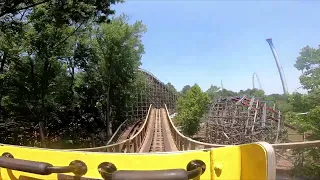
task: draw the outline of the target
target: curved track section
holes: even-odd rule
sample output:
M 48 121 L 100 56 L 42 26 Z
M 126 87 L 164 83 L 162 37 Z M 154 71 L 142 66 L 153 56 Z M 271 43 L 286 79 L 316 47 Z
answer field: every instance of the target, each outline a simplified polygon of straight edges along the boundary
M 162 152 L 183 151 L 225 147 L 233 145 L 213 144 L 197 141 L 183 135 L 175 126 L 169 115 L 169 111 L 165 103 L 168 103 L 169 110 L 174 110 L 176 98 L 162 82 L 149 72 L 139 69 L 142 72 L 147 75 L 151 82 L 162 88 L 155 88 L 150 92 L 155 93 L 154 97 L 144 104 L 150 104 L 148 109 L 143 112 L 147 112 L 145 120 L 135 124 L 121 134 L 120 130 L 122 126 L 116 131 L 120 134 L 117 142 L 113 144 L 109 144 L 105 146 L 90 148 L 78 149 L 58 150 L 38 149 L 34 148 L 18 147 L 2 144 L 0 144 L 3 149 L 8 152 L 18 153 L 17 159 L 22 155 L 27 157 L 32 160 L 40 161 L 40 158 L 49 157 L 48 154 L 55 154 L 51 160 L 58 165 L 63 165 L 61 162 L 65 160 L 72 160 L 79 159 L 85 161 L 91 161 L 90 166 L 100 170 L 101 168 L 97 162 L 102 164 L 108 161 L 119 162 L 120 168 L 129 167 L 126 169 L 139 168 L 145 170 L 150 170 L 150 166 L 156 169 L 160 169 L 177 168 L 176 164 L 179 164 L 179 168 L 185 168 L 189 160 L 197 158 L 201 159 L 208 164 L 217 159 L 223 161 L 229 162 L 231 164 L 238 164 L 233 161 L 241 158 L 232 158 L 238 151 L 230 151 L 233 147 L 223 149 L 223 153 L 220 149 L 203 150 L 197 151 L 168 153 L 164 156 L 154 155 L 154 152 Z M 271 151 L 279 149 L 283 150 L 316 147 L 320 147 L 320 140 L 316 141 L 293 143 L 270 144 Z M 231 175 L 234 169 L 240 170 L 243 168 L 254 168 L 257 166 L 253 163 L 252 167 L 248 165 L 254 160 L 259 158 L 250 158 L 254 156 L 262 157 L 262 155 L 255 155 L 256 151 L 248 153 L 250 157 L 245 163 L 245 166 L 239 167 L 229 167 L 229 172 L 224 166 L 224 171 Z M 148 153 L 140 155 L 141 161 L 134 155 L 118 154 L 114 155 L 111 153 Z M 240 102 L 247 106 L 251 99 L 242 98 Z M 206 179 L 210 179 L 210 170 L 207 170 L 203 176 Z M 109 153 L 84 153 L 78 151 L 103 152 Z M 98 172 L 94 172 L 89 176 L 94 177 L 98 177 Z M 273 109 L 269 108 L 266 111 L 275 113 Z M 212 172 L 220 168 L 215 166 Z M 169 96 L 160 96 L 163 93 Z M 233 99 L 238 102 L 239 98 Z M 40 155 L 35 158 L 34 154 Z M 91 174 L 93 168 L 89 169 Z M 212 179 L 219 179 L 212 176 Z M 171 160 L 171 163 L 166 163 Z
M 229 145 L 212 144 L 196 141 L 180 133 L 177 129 L 169 116 L 167 107 L 159 109 L 154 108 L 150 105 L 146 119 L 143 122 L 138 132 L 131 136 L 130 138 L 118 143 L 101 147 L 82 149 L 72 149 L 75 151 L 39 149 L 34 148 L 18 147 L 7 145 L 2 145 L 2 152 L 6 152 L 13 153 L 13 158 L 37 161 L 45 157 L 49 162 L 57 165 L 57 167 L 66 164 L 66 160 L 72 163 L 80 163 L 72 161 L 79 160 L 89 163 L 89 167 L 96 167 L 94 168 L 88 168 L 90 177 L 99 177 L 98 171 L 102 175 L 104 166 L 109 167 L 110 163 L 114 163 L 121 170 L 129 170 L 126 174 L 129 178 L 117 178 L 120 179 L 128 179 L 132 178 L 130 174 L 132 169 L 147 170 L 158 170 L 169 169 L 180 168 L 184 169 L 188 163 L 195 159 L 199 159 L 212 168 L 201 175 L 201 179 L 239 179 L 244 176 L 243 169 L 255 169 L 246 175 L 256 175 L 256 178 L 244 178 L 247 179 L 257 179 L 263 177 L 258 172 L 270 170 L 272 177 L 262 179 L 274 179 L 276 165 L 275 164 L 275 154 L 274 149 L 290 149 L 312 147 L 320 146 L 320 141 L 295 143 L 275 144 L 271 144 L 264 148 L 266 151 L 262 151 L 261 146 L 256 143 L 241 146 L 246 148 L 242 149 L 239 155 L 239 146 L 230 146 L 227 148 L 215 148 L 228 146 Z M 229 172 L 225 175 L 220 177 L 214 175 L 215 169 L 221 169 L 219 163 L 223 162 L 233 166 L 223 166 L 223 172 Z M 180 151 L 197 150 L 199 151 L 179 152 L 167 153 L 158 155 L 154 152 L 171 151 Z M 251 163 L 261 158 L 251 158 L 253 157 L 263 157 L 269 159 L 262 159 L 258 167 L 257 162 Z M 110 152 L 112 153 L 92 153 L 74 152 L 77 151 Z M 55 154 L 54 158 L 47 158 L 50 153 Z M 2 167 L 10 168 L 7 163 L 3 163 Z M 138 153 L 142 152 L 140 157 L 138 154 L 132 156 L 132 153 Z M 6 158 L 2 158 L 9 162 L 13 161 Z M 38 154 L 39 158 L 35 158 L 34 154 Z M 150 174 L 146 179 L 152 179 Z M 240 164 L 240 166 L 235 166 L 232 164 Z M 185 177 L 181 179 L 194 179 Z M 50 179 L 56 179 L 52 175 Z M 212 148 L 209 150 L 198 150 Z M 22 163 L 18 160 L 16 164 Z M 120 153 L 131 153 L 129 154 L 119 154 Z M 31 176 L 36 178 L 41 176 Z M 267 164 L 268 168 L 263 167 Z M 258 152 L 256 148 L 261 149 Z M 160 179 L 168 179 L 166 178 L 157 178 Z M 140 177 L 135 179 L 142 179 Z M 257 154 L 254 153 L 261 152 Z
M 135 134 L 137 133 L 140 128 L 141 124 L 142 126 L 142 121 L 138 121 L 136 122 L 130 126 L 124 131 L 123 132 L 120 136 L 117 141 L 118 142 L 125 141 L 123 140 L 129 139 Z
M 154 136 L 155 132 L 155 128 L 156 110 L 150 105 L 146 119 L 143 122 L 138 132 L 126 140 L 105 146 L 97 147 L 93 148 L 73 149 L 68 150 L 81 151 L 104 152 L 116 152 L 120 153 L 127 152 L 133 153 L 140 152 L 150 152 L 151 145 L 153 141 L 156 136 Z M 183 135 L 175 126 L 169 115 L 168 109 L 165 104 L 165 107 L 161 112 L 160 118 L 167 120 L 161 122 L 161 133 L 164 136 L 163 141 L 168 141 L 171 143 L 169 147 L 174 148 L 170 151 L 174 151 L 176 150 L 180 151 L 201 149 L 212 148 L 227 147 L 232 145 L 217 144 L 213 144 L 197 141 Z M 320 147 L 320 140 L 312 141 L 291 143 L 287 143 L 271 144 L 274 149 L 293 149 L 313 147 Z M 123 147 L 130 148 L 126 151 L 122 151 Z M 162 132 L 165 131 L 165 133 Z

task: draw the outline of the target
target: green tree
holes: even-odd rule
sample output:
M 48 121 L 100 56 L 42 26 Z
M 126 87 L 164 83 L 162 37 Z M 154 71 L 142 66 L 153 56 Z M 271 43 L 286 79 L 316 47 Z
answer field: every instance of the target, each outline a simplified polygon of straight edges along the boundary
M 210 87 L 206 92 L 210 98 L 212 100 L 210 101 L 214 101 L 220 96 L 219 89 L 220 91 L 220 87 L 211 85 Z
M 178 100 L 177 107 L 177 113 L 178 111 L 177 119 L 178 123 L 182 126 L 182 130 L 185 134 L 189 136 L 193 136 L 198 130 L 200 125 L 200 120 L 207 109 L 207 106 L 210 100 L 209 96 L 204 91 L 203 93 L 201 89 L 196 83 L 195 85 L 191 87 L 191 89 L 187 91 L 185 95 L 180 97 Z
M 221 96 L 226 97 L 233 96 L 237 96 L 237 93 L 230 90 L 224 89 L 220 91 Z
M 284 94 L 269 94 L 271 95 L 266 95 L 263 100 L 267 101 L 267 105 L 271 107 L 275 106 L 273 105 L 275 104 L 277 110 L 279 110 L 283 113 L 286 113 L 291 107 L 288 101 L 289 96 Z
M 178 92 L 174 86 L 175 85 L 172 85 L 169 81 L 166 85 L 170 91 L 176 95 L 180 95 L 179 94 Z
M 189 85 L 185 85 L 182 89 L 180 93 L 182 95 L 184 95 L 187 91 L 191 89 L 191 86 Z
M 7 73 L 8 80 L 7 82 L 9 86 L 5 104 L 6 104 L 6 108 L 13 110 L 14 116 L 25 117 L 29 117 L 29 122 L 40 125 L 41 138 L 44 143 L 44 138 L 51 133 L 47 127 L 45 135 L 43 126 L 48 127 L 58 120 L 57 114 L 53 112 L 57 109 L 55 98 L 57 95 L 56 90 L 59 89 L 57 79 L 60 75 L 64 74 L 63 65 L 57 60 L 57 56 L 62 56 L 66 55 L 69 43 L 68 34 L 72 31 L 72 27 L 67 25 L 57 28 L 54 23 L 48 23 L 49 17 L 40 15 L 48 13 L 46 9 L 42 6 L 33 10 L 29 17 L 30 24 L 24 25 L 25 31 L 23 35 L 23 55 L 18 60 L 14 61 L 10 64 L 10 72 Z M 62 40 L 65 43 L 61 44 Z
M 125 112 L 134 105 L 136 98 L 146 98 L 139 94 L 145 87 L 143 75 L 137 71 L 144 49 L 141 42 L 141 38 L 146 28 L 140 21 L 130 25 L 127 18 L 123 16 L 113 18 L 114 23 L 108 24 L 107 16 L 113 12 L 110 8 L 110 4 L 115 4 L 119 0 L 101 1 L 32 1 L 22 0 L 20 1 L 6 1 L 0 5 L 0 123 L 9 121 L 16 124 L 0 130 L 0 140 L 5 143 L 34 146 L 38 146 L 40 139 L 49 147 L 56 147 L 65 148 L 69 146 L 91 146 L 104 144 L 111 132 L 111 127 L 114 128 L 127 118 Z M 71 144 L 66 144 L 69 140 L 73 140 Z
M 291 107 L 290 111 L 286 115 L 287 121 L 296 126 L 302 132 L 308 132 L 311 136 L 307 136 L 307 140 L 312 140 L 319 139 L 320 137 L 320 96 L 320 48 L 317 49 L 306 46 L 300 51 L 300 55 L 297 59 L 295 66 L 297 69 L 302 71 L 303 73 L 300 77 L 300 82 L 303 86 L 304 89 L 308 90 L 308 94 L 303 95 L 303 94 L 296 93 L 292 94 L 289 98 L 289 103 Z M 320 177 L 320 153 L 319 149 L 313 148 L 308 148 L 301 150 L 305 156 L 304 160 L 298 159 L 295 164 L 294 174 L 298 176 L 304 176 L 316 178 Z
M 300 77 L 300 82 L 306 90 L 311 91 L 315 89 L 319 88 L 320 80 L 320 66 L 319 68 L 320 60 L 320 45 L 318 49 L 307 46 L 300 51 L 300 56 L 298 57 L 296 62 L 294 66 L 299 70 L 303 72 L 303 73 Z
M 128 25 L 128 18 L 124 15 L 113 19 L 113 23 L 111 25 L 107 24 L 102 24 L 96 31 L 96 39 L 93 41 L 94 45 L 95 53 L 98 59 L 96 66 L 97 70 L 95 74 L 96 81 L 98 81 L 101 87 L 101 97 L 99 103 L 101 106 L 101 111 L 107 127 L 107 136 L 111 136 L 112 132 L 112 117 L 111 112 L 118 114 L 124 113 L 122 112 L 123 103 L 118 103 L 118 97 L 125 96 L 129 99 L 133 88 L 132 86 L 135 79 L 135 72 L 141 64 L 140 60 L 142 55 L 144 52 L 144 48 L 141 40 L 142 34 L 147 30 L 140 20 L 132 25 Z
M 119 2 L 124 2 L 121 0 L 79 0 L 75 1 L 69 0 L 6 0 L 0 4 L 0 18 L 8 16 L 15 16 L 18 14 L 22 16 L 31 11 L 35 8 L 41 6 L 47 6 L 50 14 L 47 15 L 54 17 L 56 23 L 69 23 L 69 20 L 80 22 L 85 21 L 93 17 L 97 17 L 98 22 L 102 22 L 107 20 L 108 15 L 115 13 L 110 9 L 110 5 Z
M 256 97 L 261 98 L 263 98 L 265 96 L 265 92 L 262 90 L 258 89 L 254 88 L 256 89 L 248 89 L 244 91 L 242 90 L 240 90 L 238 94 L 241 95 L 247 95 Z
M 20 54 L 22 48 L 21 47 L 22 45 L 21 40 L 22 36 L 19 34 L 12 31 L 8 29 L 4 30 L 6 31 L 0 31 L 0 121 L 3 120 L 5 115 L 3 109 L 3 97 L 5 97 L 8 91 L 5 82 L 6 73 L 8 72 L 10 63 L 14 61 L 18 61 L 19 59 L 19 52 Z

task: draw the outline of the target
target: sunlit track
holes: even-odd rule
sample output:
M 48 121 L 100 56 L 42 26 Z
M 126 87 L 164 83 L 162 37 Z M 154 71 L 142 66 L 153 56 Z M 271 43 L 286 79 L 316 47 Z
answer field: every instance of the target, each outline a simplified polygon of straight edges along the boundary
M 134 136 L 139 130 L 142 124 L 142 121 L 137 121 L 139 122 L 135 123 L 134 127 L 130 133 L 129 135 L 131 135 L 127 138 L 130 138 Z
M 149 152 L 161 152 L 165 151 L 163 139 L 164 139 L 163 136 L 162 127 L 162 123 L 160 115 L 160 109 L 157 109 L 156 112 L 155 120 L 154 125 L 153 139 L 151 145 Z
M 225 147 L 230 145 L 217 144 L 213 144 L 201 142 L 192 139 L 181 134 L 174 125 L 172 121 L 166 108 L 160 109 L 152 109 L 146 128 L 147 133 L 146 133 L 140 149 L 140 151 L 133 151 L 140 153 L 153 153 L 162 152 L 181 151 L 192 150 L 214 148 Z M 292 149 L 312 147 L 320 147 L 320 141 L 313 141 L 311 142 L 287 143 L 271 144 L 275 150 L 288 149 Z M 284 170 L 279 166 L 276 170 L 280 172 Z
M 23 147 L 8 145 L 0 145 L 1 153 L 11 153 L 15 159 L 49 162 L 57 166 L 64 166 L 75 160 L 80 160 L 84 162 L 88 165 L 88 173 L 86 177 L 99 178 L 101 173 L 99 174 L 97 170 L 101 164 L 108 162 L 114 163 L 119 170 L 127 170 L 127 174 L 132 170 L 138 170 L 140 174 L 150 170 L 146 175 L 154 170 L 173 169 L 185 169 L 187 164 L 193 160 L 198 159 L 206 163 L 208 169 L 213 169 L 215 163 L 229 163 L 231 166 L 224 166 L 223 172 L 230 172 L 234 170 L 235 174 L 225 173 L 222 177 L 214 176 L 214 171 L 207 171 L 202 175 L 200 179 L 258 179 L 268 174 L 268 178 L 261 179 L 275 179 L 276 166 L 274 149 L 290 149 L 310 147 L 320 147 L 320 141 L 293 143 L 274 144 L 260 143 L 254 143 L 240 146 L 250 148 L 239 149 L 239 146 L 203 143 L 192 139 L 183 135 L 175 126 L 169 115 L 167 107 L 159 109 L 150 105 L 145 119 L 136 134 L 132 129 L 133 134 L 129 136 L 130 138 L 120 142 L 101 147 L 81 149 L 57 150 Z M 26 175 L 40 179 L 58 179 L 53 176 L 38 176 L 27 174 Z M 246 173 L 242 173 L 243 169 L 253 169 L 257 169 Z M 159 154 L 158 152 L 169 152 L 172 151 L 187 151 L 185 152 L 163 153 Z M 257 154 L 256 148 L 260 149 L 261 154 Z M 102 152 L 104 153 L 81 152 L 81 151 Z M 148 177 L 143 179 L 152 179 L 150 173 Z M 7 173 L 4 169 L 0 176 Z M 256 165 L 260 158 L 260 165 Z M 244 175 L 249 175 L 250 177 L 244 178 Z M 33 155 L 37 152 L 38 157 Z M 125 180 L 131 178 L 121 178 Z M 159 178 L 163 180 L 168 178 Z M 4 167 L 8 166 L 3 163 Z M 264 174 L 258 173 L 263 171 Z M 266 170 L 265 164 L 268 166 Z M 18 177 L 18 172 L 15 176 Z M 242 156 L 244 152 L 246 155 Z
M 139 131 L 128 139 L 122 141 L 117 143 L 99 147 L 90 148 L 72 149 L 68 149 L 71 150 L 81 151 L 104 152 L 122 152 L 116 150 L 128 145 L 136 147 L 128 152 L 134 153 L 149 152 L 152 140 L 153 140 L 154 124 L 155 115 L 156 109 L 152 108 L 152 104 L 149 109 L 148 114 L 146 118 L 141 126 Z M 169 120 L 165 122 L 168 123 L 167 129 L 165 134 L 170 133 L 169 137 L 172 137 L 173 139 L 170 138 L 175 145 L 177 146 L 173 149 L 180 151 L 191 150 L 211 148 L 216 148 L 229 146 L 231 145 L 217 144 L 213 144 L 197 141 L 183 135 L 179 131 L 174 125 L 169 115 L 168 111 L 165 105 L 165 109 L 163 111 L 164 116 Z M 320 147 L 320 139 L 315 141 L 311 141 L 290 143 L 286 143 L 270 144 L 276 149 L 293 149 L 315 147 Z M 144 148 L 148 143 L 146 142 L 150 142 L 149 148 Z
M 213 144 L 197 141 L 183 135 L 178 131 L 169 117 L 167 117 L 169 121 L 164 121 L 165 123 L 167 122 L 168 124 L 167 128 L 170 128 L 164 134 L 170 133 L 173 138 L 174 139 L 170 138 L 176 146 L 174 151 L 177 150 L 181 151 L 188 150 L 198 149 L 211 148 L 215 148 L 228 146 L 230 145 L 218 144 Z M 111 143 L 110 146 L 125 146 L 125 143 L 135 144 L 137 151 L 133 152 L 141 152 L 141 143 L 148 139 L 151 139 L 152 137 L 143 132 L 147 131 L 151 127 L 153 131 L 155 126 L 148 126 L 150 121 L 151 123 L 152 119 L 151 117 L 147 122 L 143 128 L 142 126 L 143 131 L 137 133 L 141 133 L 134 138 L 128 139 L 113 145 Z M 304 142 L 290 143 L 286 143 L 270 144 L 276 149 L 292 149 L 312 147 L 320 147 L 320 140 L 316 141 Z M 140 68 L 139 70 L 159 83 L 164 84 L 156 76 L 149 72 Z M 169 116 L 169 112 L 165 104 L 161 104 L 166 107 L 164 111 L 165 115 L 163 116 Z M 246 106 L 248 103 L 248 99 L 244 98 L 242 104 Z M 279 112 L 275 112 L 272 108 L 267 107 L 267 111 L 277 113 Z M 147 137 L 135 138 L 141 135 L 145 136 Z M 239 101 L 239 98 L 233 98 L 234 100 Z M 162 140 L 166 141 L 166 137 Z
M 140 153 L 144 152 L 165 152 L 176 151 L 178 150 L 172 136 L 171 137 L 171 133 L 168 120 L 165 109 L 161 108 L 163 109 L 154 109 L 152 110 L 150 118 L 149 123 L 148 130 L 146 136 L 145 140 L 141 146 Z
M 160 111 L 160 112 L 162 119 L 162 133 L 164 134 L 163 138 L 165 149 L 165 151 L 169 152 L 172 151 L 178 151 L 177 145 L 176 145 L 173 137 L 172 134 L 170 126 L 170 120 L 168 115 L 167 114 L 166 109 L 162 108 Z
M 2 155 L 2 160 L 0 157 L 0 179 L 16 180 L 17 179 L 86 179 L 90 180 L 103 178 L 110 179 L 109 175 L 120 174 L 127 175 L 126 178 L 110 178 L 114 180 L 125 179 L 143 180 L 166 179 L 213 179 L 217 180 L 230 179 L 275 179 L 276 169 L 278 171 L 281 167 L 276 161 L 276 155 L 277 151 L 282 150 L 288 152 L 294 149 L 320 147 L 320 140 L 316 141 L 289 143 L 270 144 L 263 142 L 252 143 L 243 145 L 232 145 L 204 143 L 183 135 L 177 128 L 170 117 L 170 114 L 175 113 L 176 104 L 176 97 L 170 93 L 168 87 L 149 72 L 141 70 L 153 84 L 151 90 L 147 91 L 147 97 L 141 96 L 141 99 L 147 99 L 141 103 L 139 103 L 143 110 L 131 117 L 142 119 L 132 124 L 126 119 L 118 128 L 105 146 L 89 148 L 73 149 L 50 149 L 26 147 L 0 144 L 0 152 Z M 205 163 L 206 167 L 206 171 L 201 175 L 202 167 L 196 178 L 189 178 L 188 173 L 195 170 L 188 170 L 189 165 L 194 166 L 195 160 L 199 160 Z M 238 104 L 248 107 L 250 106 L 251 98 L 241 98 L 237 97 L 232 99 Z M 179 171 L 169 171 L 171 170 L 187 170 L 188 175 L 181 178 L 176 178 L 172 176 Z M 266 112 L 281 113 L 265 106 Z M 262 108 L 257 106 L 248 110 L 255 111 Z M 159 174 L 163 176 L 167 170 L 167 178 L 159 178 Z M 171 153 L 160 153 L 162 152 L 173 152 Z M 16 167 L 12 168 L 15 162 Z M 27 164 L 25 160 L 29 161 Z
M 124 131 L 120 137 L 117 142 L 119 142 L 123 141 L 127 139 L 129 139 L 135 135 L 139 130 L 142 123 L 142 121 L 138 121 L 136 122 Z M 121 152 L 127 152 L 128 150 L 127 151 L 127 146 L 123 146 L 121 150 Z M 132 145 L 130 145 L 130 148 L 132 148 Z
M 138 121 L 136 122 L 132 125 L 130 126 L 122 133 L 117 142 L 120 142 L 130 138 L 131 137 L 138 131 L 141 125 L 142 121 Z

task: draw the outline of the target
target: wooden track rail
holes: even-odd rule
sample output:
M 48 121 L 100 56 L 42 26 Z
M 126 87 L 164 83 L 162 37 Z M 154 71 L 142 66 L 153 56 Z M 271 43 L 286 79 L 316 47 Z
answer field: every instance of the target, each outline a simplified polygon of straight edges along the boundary
M 152 104 L 149 107 L 147 115 L 139 131 L 134 135 L 130 137 L 131 138 L 114 144 L 99 147 L 89 148 L 73 149 L 69 149 L 67 150 L 80 151 L 99 152 L 107 152 L 126 153 L 130 153 L 137 152 L 139 148 L 142 144 L 144 139 L 145 139 L 148 125 L 151 118 L 149 118 L 150 112 L 151 112 Z M 122 151 L 122 149 L 125 149 L 125 151 Z
M 215 148 L 229 146 L 231 145 L 214 144 L 206 143 L 194 140 L 190 138 L 185 136 L 181 133 L 179 131 L 174 125 L 173 122 L 169 116 L 168 112 L 167 115 L 169 119 L 171 131 L 173 135 L 173 137 L 176 143 L 179 148 L 179 150 L 193 150 L 198 149 Z M 270 144 L 272 145 L 274 149 L 296 149 L 303 148 L 316 147 L 320 147 L 320 139 L 315 141 L 298 142 L 292 143 L 286 143 Z
M 125 126 L 128 122 L 128 119 L 127 119 L 122 123 L 121 123 L 117 129 L 113 134 L 112 136 L 107 143 L 107 145 L 113 143 L 111 142 L 116 142 L 118 141 L 118 137 L 119 139 L 123 133 L 124 132 L 121 132 L 125 130 Z
M 138 153 L 161 152 L 184 151 L 203 149 L 218 148 L 228 146 L 232 146 L 234 145 L 213 144 L 197 141 L 183 135 L 175 126 L 170 116 L 166 104 L 164 108 L 158 109 L 150 105 L 145 119 L 139 129 L 128 136 L 129 138 L 120 142 L 100 147 L 77 149 L 68 149 L 75 151 L 106 152 L 115 153 Z M 288 143 L 270 144 L 273 148 L 272 153 L 276 153 L 280 156 L 273 160 L 280 162 L 276 164 L 277 176 L 282 177 L 287 177 L 292 167 L 291 161 L 285 159 L 285 155 L 290 158 L 290 153 L 287 154 L 286 152 L 291 152 L 293 149 L 310 148 L 320 147 L 320 140 L 315 141 Z M 282 152 L 285 152 L 282 156 Z
M 137 133 L 130 138 L 121 142 L 100 147 L 89 148 L 79 149 L 72 149 L 70 150 L 83 151 L 90 151 L 107 152 L 130 153 L 141 152 L 141 148 L 145 142 L 152 141 L 153 139 L 152 133 L 147 134 L 149 128 L 154 130 L 154 124 L 155 114 L 150 113 L 155 110 L 153 109 L 151 104 L 150 106 L 147 115 L 142 125 Z M 166 129 L 164 134 L 170 134 L 163 139 L 171 140 L 176 146 L 173 151 L 177 150 L 179 151 L 194 150 L 198 149 L 215 148 L 229 146 L 231 145 L 214 144 L 206 143 L 194 140 L 190 138 L 185 136 L 175 127 L 173 122 L 169 115 L 168 108 L 164 105 L 165 107 L 163 111 L 161 116 L 163 124 L 167 123 L 167 126 L 163 127 L 163 125 L 161 130 Z M 272 144 L 274 149 L 294 149 L 314 147 L 320 147 L 320 140 L 313 141 L 290 143 L 286 143 Z M 123 147 L 127 147 L 125 151 L 122 151 Z M 163 117 L 166 116 L 166 118 Z
M 176 151 L 178 150 L 175 143 L 174 142 L 172 137 L 170 128 L 167 114 L 164 108 L 160 109 L 154 109 L 152 110 L 150 118 L 151 118 L 146 136 L 151 138 L 149 138 L 145 139 L 139 151 L 140 153 L 153 152 L 165 152 Z

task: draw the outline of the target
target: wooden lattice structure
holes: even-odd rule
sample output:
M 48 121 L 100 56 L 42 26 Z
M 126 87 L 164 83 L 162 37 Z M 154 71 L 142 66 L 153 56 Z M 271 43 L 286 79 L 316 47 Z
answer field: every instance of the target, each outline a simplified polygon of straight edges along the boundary
M 147 113 L 150 104 L 157 108 L 163 107 L 165 103 L 170 113 L 175 111 L 176 103 L 178 96 L 173 92 L 162 82 L 155 76 L 151 73 L 145 70 L 141 69 L 137 70 L 144 75 L 145 79 L 144 87 L 135 101 L 134 105 L 130 108 L 132 109 L 127 112 L 127 115 L 128 119 L 135 121 L 135 120 L 140 119 L 144 119 Z
M 250 98 L 244 97 L 238 97 L 218 98 L 217 101 L 211 104 L 208 112 L 204 118 L 206 120 L 204 124 L 205 136 L 205 141 L 217 144 L 240 144 L 261 141 L 265 141 L 270 143 L 281 142 L 285 141 L 287 137 L 286 128 L 284 128 L 283 117 L 280 112 L 275 109 L 275 106 L 271 108 L 267 106 L 267 103 L 254 98 L 255 97 Z

